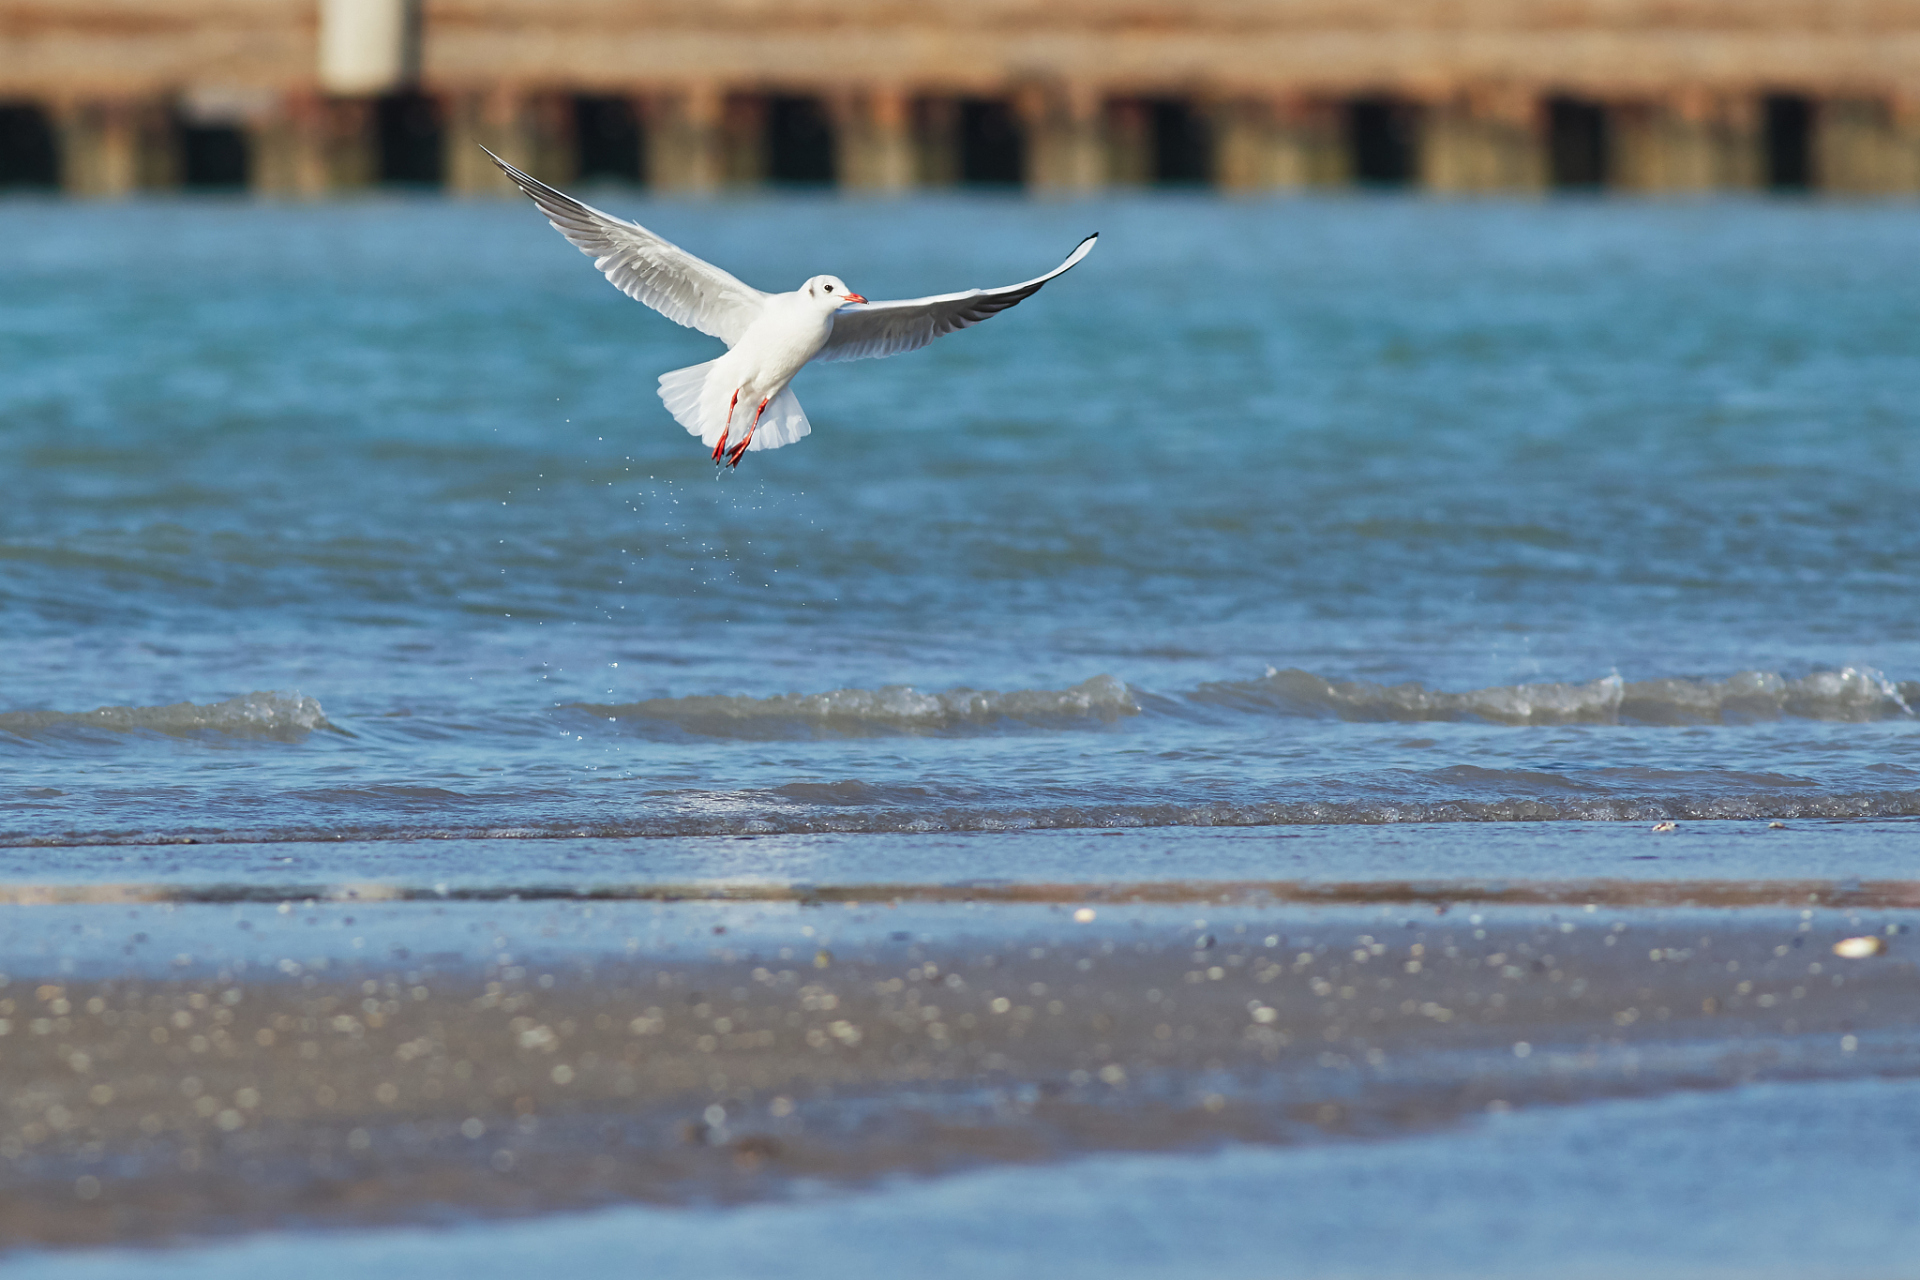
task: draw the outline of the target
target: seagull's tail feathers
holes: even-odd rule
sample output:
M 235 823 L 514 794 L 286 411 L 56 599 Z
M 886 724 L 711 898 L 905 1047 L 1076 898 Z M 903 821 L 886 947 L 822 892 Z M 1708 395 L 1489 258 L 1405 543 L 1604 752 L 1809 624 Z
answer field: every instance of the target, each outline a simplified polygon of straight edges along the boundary
M 671 371 L 659 377 L 659 396 L 676 421 L 710 448 L 717 445 L 726 426 L 732 388 L 716 383 L 709 387 L 717 360 Z M 790 388 L 784 388 L 770 401 L 755 430 L 749 450 L 775 449 L 810 435 L 811 427 L 803 410 Z M 752 420 L 752 406 L 738 405 L 734 407 L 732 437 L 737 442 Z
M 660 398 L 674 418 L 693 435 L 698 436 L 710 447 L 718 442 L 724 418 L 725 402 L 721 403 L 719 416 L 708 414 L 705 408 L 703 390 L 716 361 L 707 362 L 666 372 L 658 378 Z M 706 418 L 713 417 L 710 431 Z
M 791 389 L 787 387 L 782 389 L 769 403 L 754 433 L 749 450 L 775 449 L 795 442 L 810 434 L 811 428 L 805 413 Z

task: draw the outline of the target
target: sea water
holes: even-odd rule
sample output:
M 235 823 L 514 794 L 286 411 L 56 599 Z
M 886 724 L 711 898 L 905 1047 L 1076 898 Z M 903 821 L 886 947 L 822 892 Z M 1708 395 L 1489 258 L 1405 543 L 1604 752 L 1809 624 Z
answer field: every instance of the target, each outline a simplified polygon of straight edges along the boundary
M 680 203 L 588 193 L 767 290 L 829 270 L 875 299 L 1026 279 L 1098 229 L 1097 252 L 1021 307 L 910 356 L 806 370 L 795 384 L 813 436 L 720 473 L 656 400 L 655 377 L 720 349 L 619 295 L 524 202 L 385 198 L 302 206 L 187 199 L 0 207 L 0 838 L 14 846 L 459 836 L 466 866 L 509 877 L 524 836 L 577 837 L 1581 819 L 1909 817 L 1920 813 L 1920 360 L 1920 223 L 1907 206 L 1729 198 L 1668 203 L 1148 196 L 1061 204 L 962 195 L 867 202 L 802 195 Z M 968 876 L 967 853 L 929 837 L 888 844 L 902 874 Z M 294 844 L 292 878 L 325 873 L 326 846 Z
M 783 1202 L 720 1210 L 635 1207 L 442 1229 L 385 1229 L 356 1234 L 293 1232 L 170 1250 L 13 1255 L 8 1272 L 25 1280 L 200 1280 L 456 1274 L 476 1280 L 508 1280 L 560 1266 L 582 1275 L 649 1274 L 730 1278 L 917 1274 L 937 1279 L 1042 1273 L 1077 1280 L 1158 1280 L 1202 1274 L 1227 1280 L 1335 1277 L 1656 1277 L 1660 1279 L 1911 1277 L 1920 1234 L 1906 1189 L 1920 1173 L 1920 1142 L 1908 1124 L 1920 1091 L 1910 1079 L 1779 1085 L 1495 1115 L 1463 1132 L 1389 1142 L 1226 1149 L 1204 1155 L 1103 1156 L 1062 1166 L 996 1168 L 929 1183 L 897 1179 L 851 1199 L 821 1188 Z

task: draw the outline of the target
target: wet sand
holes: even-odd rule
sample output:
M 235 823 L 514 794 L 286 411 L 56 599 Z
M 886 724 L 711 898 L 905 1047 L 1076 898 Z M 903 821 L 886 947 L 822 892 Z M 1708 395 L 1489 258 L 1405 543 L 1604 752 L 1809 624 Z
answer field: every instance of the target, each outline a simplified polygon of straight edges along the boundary
M 811 1179 L 840 1184 L 1106 1151 L 1356 1140 L 1433 1130 L 1488 1111 L 1755 1081 L 1920 1074 L 1920 976 L 1912 955 L 1915 885 L 1738 884 L 1715 895 L 1662 885 L 1471 885 L 1317 887 L 1310 902 L 1252 884 L 917 889 L 847 886 L 793 891 L 714 889 L 703 900 L 405 901 L 151 902 L 135 891 L 93 890 L 88 906 L 17 907 L 0 1005 L 0 1239 L 9 1245 L 156 1241 L 262 1227 L 454 1220 L 631 1201 L 683 1204 L 784 1196 Z M 245 956 L 150 956 L 170 935 L 245 938 Z M 36 970 L 21 939 L 37 929 L 68 949 Z M 1870 934 L 1880 953 L 1846 960 L 1833 943 Z

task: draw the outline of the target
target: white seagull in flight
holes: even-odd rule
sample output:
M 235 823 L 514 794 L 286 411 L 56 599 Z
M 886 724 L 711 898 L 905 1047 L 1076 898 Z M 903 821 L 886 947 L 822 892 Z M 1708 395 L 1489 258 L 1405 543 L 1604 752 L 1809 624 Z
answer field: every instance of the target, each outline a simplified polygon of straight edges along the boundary
M 810 434 L 811 426 L 788 384 L 806 363 L 883 357 L 921 348 L 938 337 L 972 325 L 1021 302 L 1083 259 L 1099 237 L 1091 234 L 1055 270 L 1024 283 L 907 300 L 870 302 L 833 275 L 816 275 L 793 292 L 769 294 L 753 288 L 637 224 L 605 214 L 541 182 L 487 151 L 488 156 L 529 196 L 563 236 L 587 255 L 616 287 L 674 321 L 723 340 L 730 350 L 715 360 L 665 373 L 659 379 L 659 395 L 676 420 L 711 449 L 714 462 L 737 466 L 746 451 L 784 447 Z M 738 425 L 745 431 L 729 450 L 729 437 Z

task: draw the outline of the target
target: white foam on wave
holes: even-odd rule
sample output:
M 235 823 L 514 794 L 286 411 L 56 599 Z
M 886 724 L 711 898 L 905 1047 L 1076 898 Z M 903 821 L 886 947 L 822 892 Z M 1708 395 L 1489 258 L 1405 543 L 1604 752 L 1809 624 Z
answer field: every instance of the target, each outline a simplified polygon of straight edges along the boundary
M 1337 681 L 1297 669 L 1273 670 L 1256 680 L 1205 684 L 1188 697 L 1195 702 L 1296 716 L 1363 721 L 1479 721 L 1516 725 L 1637 722 L 1651 724 L 1725 723 L 1788 716 L 1818 720 L 1856 722 L 1913 716 L 1914 712 L 1904 689 L 1873 668 L 1847 667 L 1791 679 L 1772 672 L 1746 671 L 1720 680 L 1676 678 L 1629 682 L 1616 673 L 1585 683 L 1550 683 L 1498 686 L 1462 692 L 1431 691 L 1418 682 L 1388 685 L 1364 681 Z
M 71 729 L 98 729 L 124 733 L 146 732 L 174 736 L 212 732 L 238 737 L 296 740 L 315 730 L 331 728 L 319 701 L 301 694 L 258 691 L 211 704 L 179 703 L 147 707 L 105 706 L 86 712 L 33 711 L 0 713 L 0 732 L 27 738 Z
M 1258 712 L 1359 721 L 1439 721 L 1478 720 L 1510 724 L 1609 722 L 1616 720 L 1626 684 L 1617 674 L 1582 684 L 1554 683 L 1494 687 L 1458 693 L 1432 690 L 1417 682 L 1387 685 L 1364 681 L 1336 681 L 1299 669 L 1269 670 L 1257 680 L 1205 684 L 1188 697 L 1193 701 Z
M 1141 710 L 1126 684 L 1110 675 L 1100 675 L 1067 689 L 991 691 L 958 688 L 942 692 L 923 692 L 906 685 L 780 695 L 766 698 L 703 696 L 651 700 L 612 706 L 585 705 L 582 709 L 618 720 L 666 721 L 694 733 L 716 737 L 783 738 L 798 736 L 846 737 L 981 731 L 1008 722 L 1037 728 L 1111 723 Z

